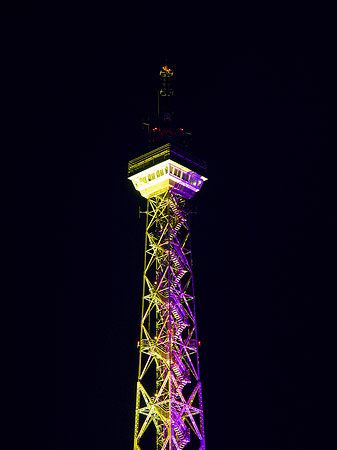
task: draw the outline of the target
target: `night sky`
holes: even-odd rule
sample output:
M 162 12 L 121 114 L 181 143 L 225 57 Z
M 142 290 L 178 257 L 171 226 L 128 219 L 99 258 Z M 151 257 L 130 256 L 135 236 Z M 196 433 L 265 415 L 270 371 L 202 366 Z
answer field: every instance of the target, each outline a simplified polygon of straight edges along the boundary
M 127 161 L 147 151 L 142 122 L 155 116 L 159 69 L 166 63 L 174 71 L 174 107 L 176 124 L 193 133 L 191 153 L 207 162 L 209 179 L 191 203 L 197 214 L 192 216 L 192 241 L 205 418 L 206 442 L 208 450 L 294 450 L 335 448 L 328 436 L 335 425 L 329 413 L 329 393 L 323 393 L 332 371 L 324 366 L 326 344 L 334 333 L 329 308 L 336 298 L 333 286 L 336 256 L 336 170 L 332 155 L 335 150 L 331 136 L 336 123 L 335 25 L 332 12 L 320 7 L 277 7 L 213 6 L 208 3 L 150 5 L 146 3 L 104 6 L 45 6 L 3 6 L 1 21 L 2 66 L 8 154 L 13 170 L 6 188 L 9 197 L 11 295 L 9 299 L 9 332 L 4 343 L 10 382 L 4 386 L 9 399 L 6 417 L 7 441 L 3 449 L 88 450 L 132 450 L 141 304 L 145 217 L 138 218 L 138 210 L 146 208 L 146 202 L 127 179 Z M 325 414 L 323 429 L 318 425 Z

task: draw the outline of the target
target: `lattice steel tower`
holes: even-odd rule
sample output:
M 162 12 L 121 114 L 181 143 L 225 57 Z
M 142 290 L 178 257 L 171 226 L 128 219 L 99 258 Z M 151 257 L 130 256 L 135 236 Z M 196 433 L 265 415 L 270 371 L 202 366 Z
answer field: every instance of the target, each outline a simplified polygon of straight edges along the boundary
M 206 178 L 206 164 L 186 152 L 189 135 L 173 125 L 170 103 L 173 92 L 171 84 L 173 73 L 166 65 L 160 72 L 161 88 L 158 92 L 158 116 L 155 126 L 148 125 L 150 151 L 130 161 L 128 165 L 129 178 L 135 187 L 147 200 L 145 254 L 139 352 L 139 366 L 136 399 L 134 450 L 182 450 L 205 450 L 204 418 L 199 363 L 197 330 L 190 236 L 188 201 L 200 190 Z

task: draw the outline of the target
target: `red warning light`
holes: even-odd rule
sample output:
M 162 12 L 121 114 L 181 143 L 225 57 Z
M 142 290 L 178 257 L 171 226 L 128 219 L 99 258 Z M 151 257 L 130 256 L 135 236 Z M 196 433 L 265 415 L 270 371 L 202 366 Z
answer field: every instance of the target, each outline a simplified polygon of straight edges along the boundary
M 198 345 L 201 346 L 201 341 L 198 341 Z
M 180 128 L 180 131 L 184 131 L 184 129 L 182 128 Z

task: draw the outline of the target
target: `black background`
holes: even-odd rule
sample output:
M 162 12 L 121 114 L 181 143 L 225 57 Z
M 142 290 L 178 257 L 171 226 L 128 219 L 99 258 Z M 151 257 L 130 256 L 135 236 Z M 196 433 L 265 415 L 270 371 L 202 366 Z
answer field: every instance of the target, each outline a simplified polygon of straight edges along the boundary
M 199 212 L 191 220 L 197 309 L 207 449 L 303 450 L 310 448 L 335 448 L 330 436 L 333 426 L 328 382 L 331 372 L 323 361 L 333 361 L 336 352 L 324 354 L 336 323 L 328 308 L 334 303 L 336 201 L 332 130 L 335 126 L 335 39 L 333 13 L 322 6 L 232 6 L 201 3 L 167 4 L 140 3 L 106 7 L 39 5 L 3 7 L 1 22 L 6 150 L 13 168 L 5 189 L 9 201 L 10 253 L 7 266 L 11 275 L 9 332 L 4 340 L 9 382 L 3 386 L 9 399 L 6 411 L 7 449 L 40 448 L 51 450 L 132 449 L 141 299 L 145 220 L 138 218 L 138 207 L 145 208 L 145 202 L 127 179 L 127 161 L 147 151 L 141 123 L 155 113 L 159 69 L 166 62 L 174 71 L 176 124 L 193 133 L 192 153 L 208 163 L 208 180 L 191 205 Z

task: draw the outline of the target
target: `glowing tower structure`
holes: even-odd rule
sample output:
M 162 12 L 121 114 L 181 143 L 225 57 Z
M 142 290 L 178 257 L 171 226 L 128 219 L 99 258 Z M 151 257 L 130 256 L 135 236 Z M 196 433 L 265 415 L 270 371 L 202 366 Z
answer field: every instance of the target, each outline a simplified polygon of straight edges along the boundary
M 145 253 L 141 321 L 139 347 L 139 366 L 136 399 L 134 450 L 180 450 L 184 448 L 192 450 L 205 450 L 204 420 L 201 381 L 200 379 L 197 330 L 190 236 L 188 200 L 200 190 L 206 178 L 206 168 L 205 163 L 185 152 L 189 135 L 181 129 L 173 127 L 170 109 L 170 97 L 174 94 L 171 85 L 172 71 L 165 66 L 161 71 L 162 87 L 159 93 L 161 103 L 165 105 L 163 113 L 159 114 L 156 126 L 149 128 L 150 151 L 130 161 L 128 165 L 129 178 L 141 195 L 147 199 Z

